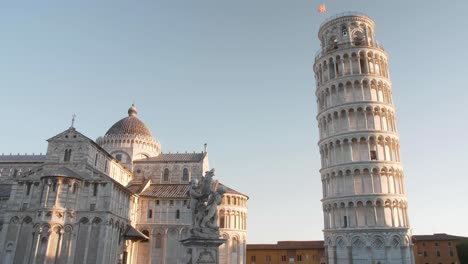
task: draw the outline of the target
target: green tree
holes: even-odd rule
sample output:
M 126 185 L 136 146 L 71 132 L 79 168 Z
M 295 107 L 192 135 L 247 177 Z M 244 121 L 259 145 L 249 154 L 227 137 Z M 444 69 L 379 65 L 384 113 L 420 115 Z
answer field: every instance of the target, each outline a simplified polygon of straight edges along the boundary
M 457 244 L 456 249 L 457 247 L 457 253 L 461 264 L 468 264 L 468 239 L 466 239 Z

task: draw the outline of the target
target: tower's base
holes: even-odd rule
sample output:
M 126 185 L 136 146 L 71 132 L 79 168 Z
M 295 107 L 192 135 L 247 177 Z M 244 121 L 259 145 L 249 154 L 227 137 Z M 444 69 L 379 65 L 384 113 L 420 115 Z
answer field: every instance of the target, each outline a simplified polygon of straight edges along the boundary
M 219 246 L 225 243 L 225 239 L 202 238 L 198 237 L 190 237 L 180 241 L 186 248 L 187 264 L 196 264 L 200 263 L 207 264 L 219 264 Z
M 328 261 L 327 264 L 414 264 L 413 250 L 413 246 L 411 242 L 409 229 L 401 228 L 397 230 L 388 229 L 362 230 L 356 230 L 325 232 L 325 248 Z

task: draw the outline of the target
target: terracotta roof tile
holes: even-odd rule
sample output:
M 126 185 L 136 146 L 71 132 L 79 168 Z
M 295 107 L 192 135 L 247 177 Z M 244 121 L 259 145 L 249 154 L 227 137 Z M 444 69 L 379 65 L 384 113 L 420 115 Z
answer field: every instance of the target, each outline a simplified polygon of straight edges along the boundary
M 155 197 L 162 198 L 188 198 L 188 192 L 191 184 L 152 184 L 142 192 L 138 195 L 145 196 Z M 129 189 L 134 193 L 138 193 L 142 188 L 142 184 L 134 184 L 127 187 Z M 225 189 L 226 193 L 238 195 L 247 196 L 228 187 L 220 183 Z
M 184 199 L 189 198 L 188 193 L 188 192 L 190 185 L 188 184 L 151 184 L 150 186 L 141 193 L 139 194 L 142 196 L 147 196 L 161 198 L 182 198 Z
M 429 235 L 413 235 L 412 238 L 413 241 L 422 241 L 439 240 L 437 241 L 446 240 L 457 240 L 468 239 L 468 237 L 456 236 L 450 235 L 443 233 L 435 233 L 437 234 Z
M 248 244 L 247 247 L 248 250 L 254 250 L 273 249 L 278 250 L 299 249 L 323 249 L 324 247 L 324 241 L 278 241 L 277 244 Z
M 278 241 L 278 247 L 282 249 L 303 249 L 320 248 L 324 248 L 324 241 Z
M 223 186 L 225 190 L 226 193 L 237 195 L 241 195 L 247 197 L 248 199 L 248 196 L 237 191 L 221 183 L 220 182 L 220 186 Z
M 137 160 L 134 162 L 140 163 L 144 163 L 148 162 L 152 163 L 157 162 L 201 162 L 206 155 L 206 153 L 201 152 L 203 153 L 162 153 L 156 157 L 152 157 L 144 159 Z
M 146 125 L 140 120 L 135 116 L 129 116 L 122 119 L 117 122 L 107 131 L 105 135 L 107 136 L 114 135 L 140 135 L 145 136 L 152 137 L 152 135 L 150 131 Z
M 247 250 L 268 250 L 266 249 L 277 250 L 278 248 L 279 247 L 275 244 L 247 244 Z

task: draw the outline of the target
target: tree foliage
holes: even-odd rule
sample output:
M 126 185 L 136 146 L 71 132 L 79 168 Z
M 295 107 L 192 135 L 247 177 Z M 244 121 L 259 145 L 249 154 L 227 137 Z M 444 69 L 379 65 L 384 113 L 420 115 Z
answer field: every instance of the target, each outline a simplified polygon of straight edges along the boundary
M 468 239 L 466 239 L 457 244 L 457 246 L 456 246 L 459 259 L 461 264 L 468 264 Z

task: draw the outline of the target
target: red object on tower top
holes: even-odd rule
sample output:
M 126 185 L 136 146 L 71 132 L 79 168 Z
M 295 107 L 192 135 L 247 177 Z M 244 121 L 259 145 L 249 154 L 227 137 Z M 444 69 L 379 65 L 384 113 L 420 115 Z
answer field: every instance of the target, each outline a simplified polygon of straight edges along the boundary
M 318 12 L 321 13 L 325 13 L 326 12 L 326 8 L 325 4 L 321 4 L 318 8 Z

